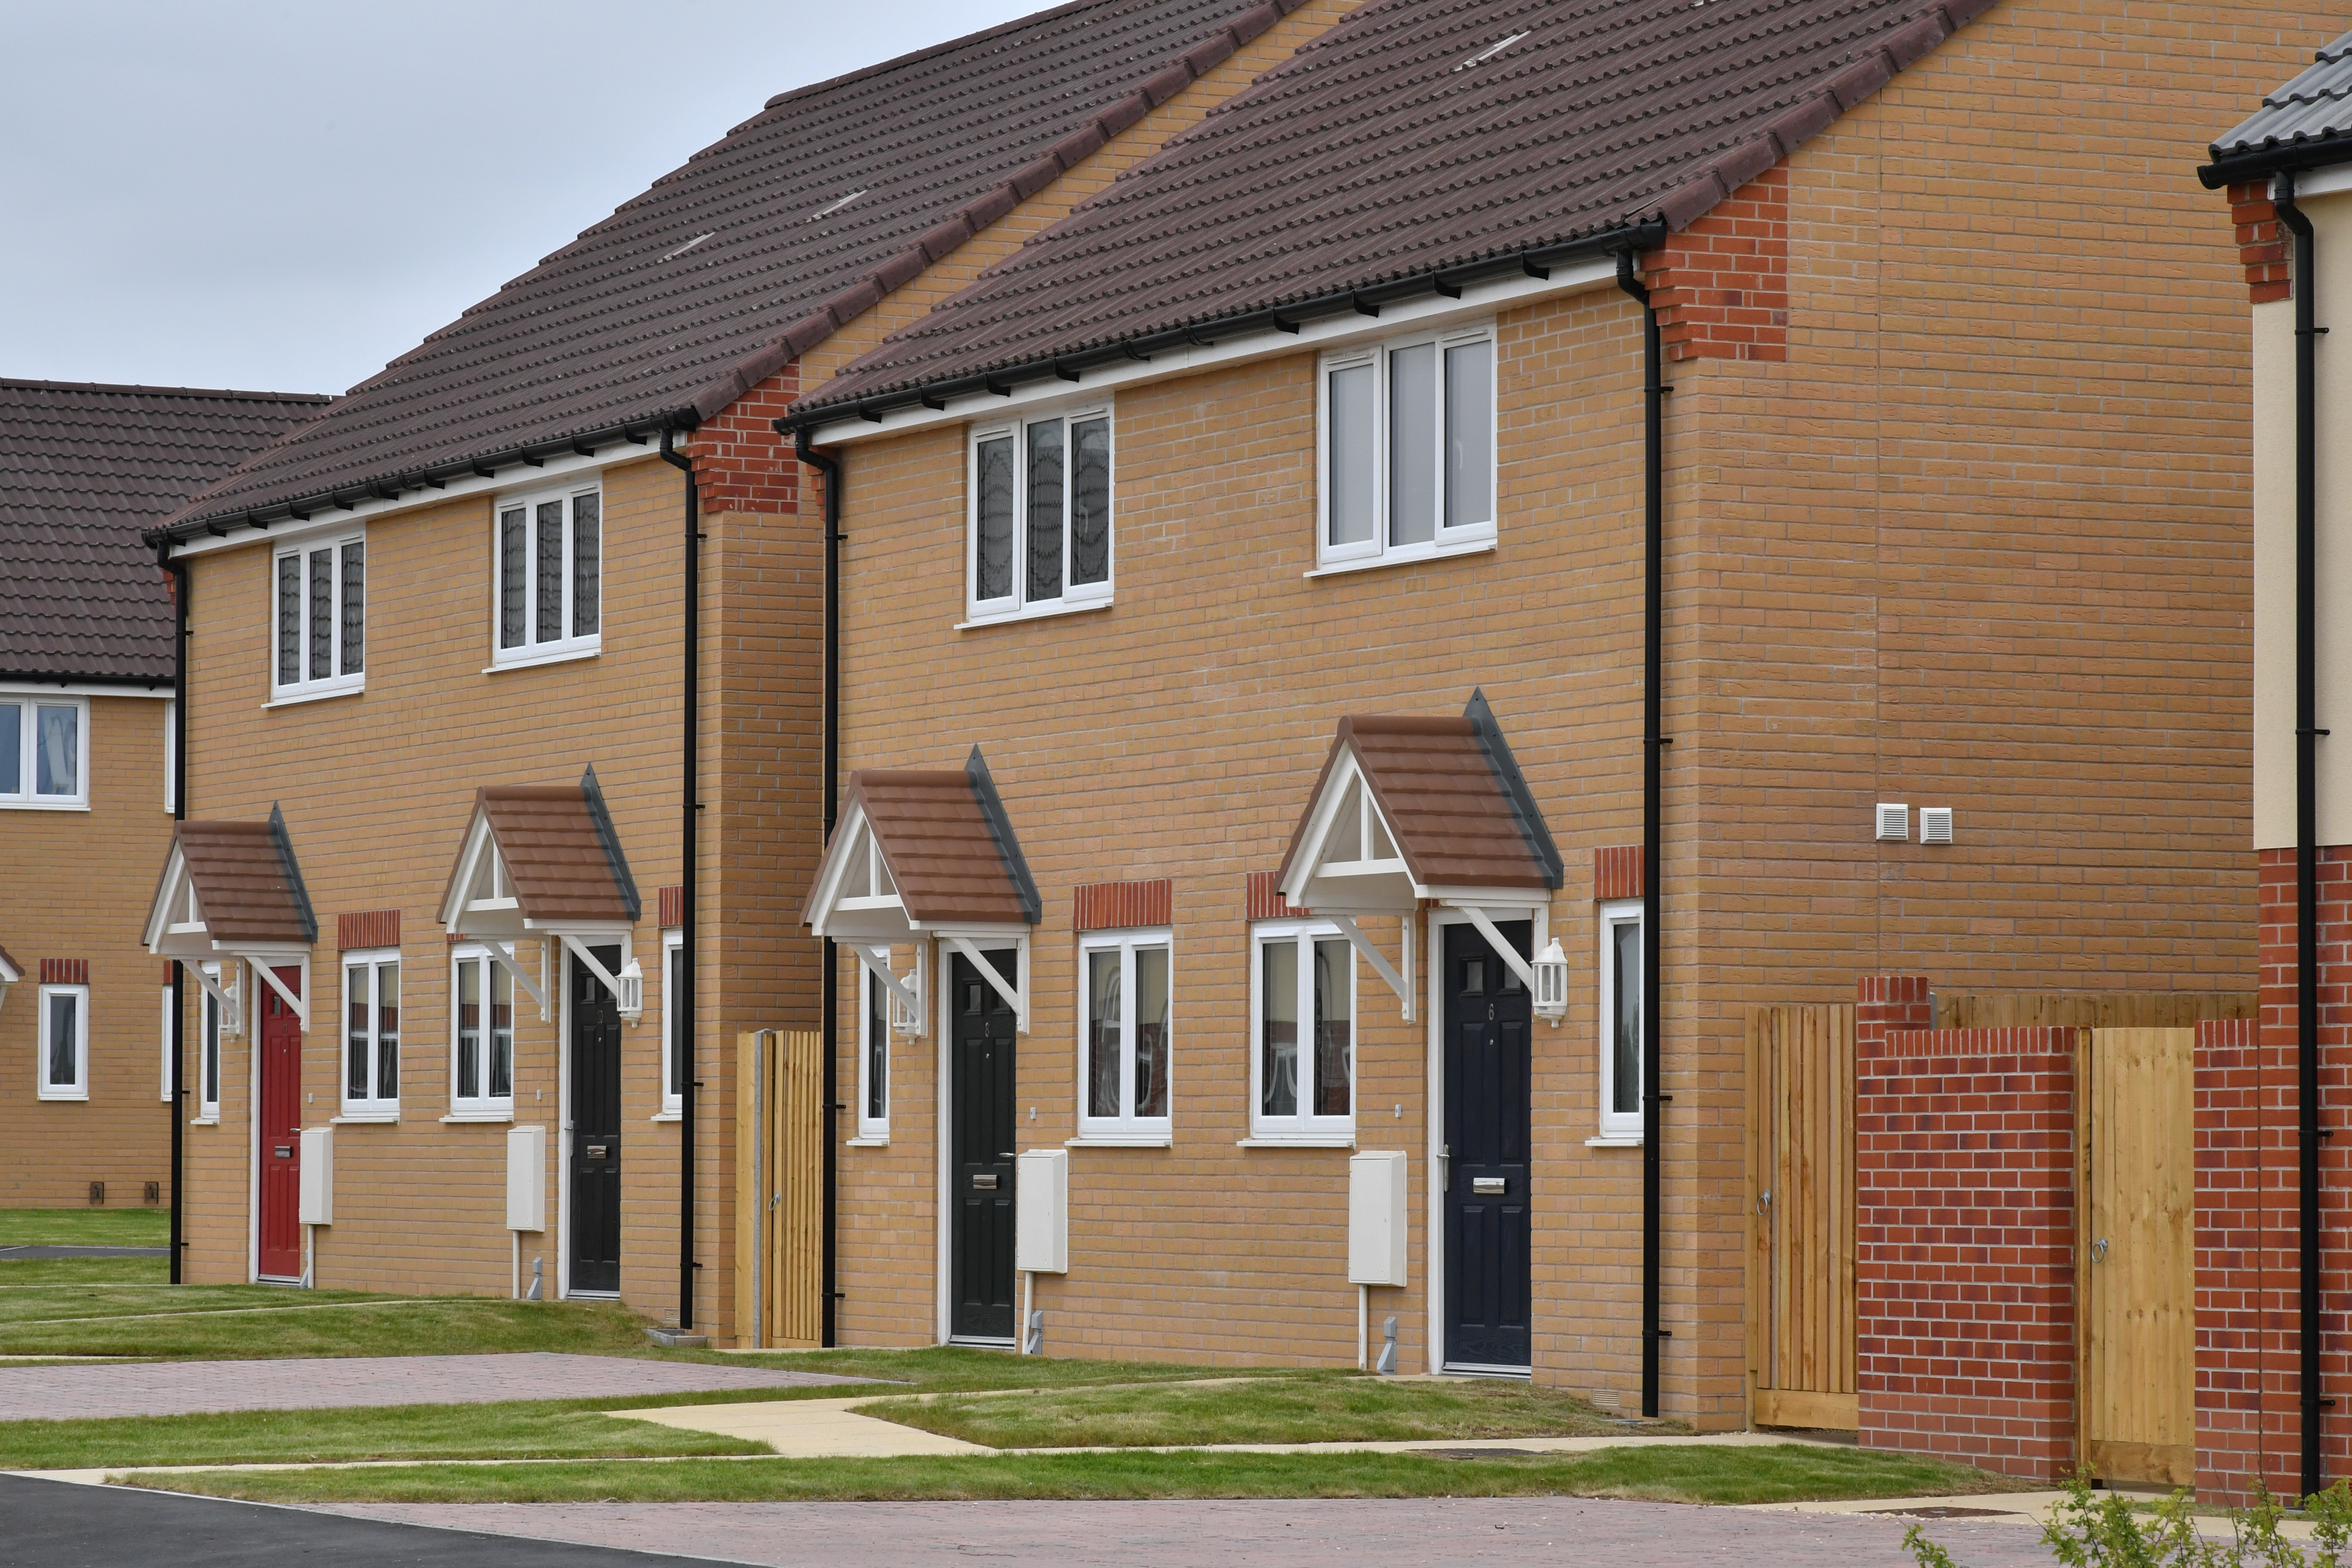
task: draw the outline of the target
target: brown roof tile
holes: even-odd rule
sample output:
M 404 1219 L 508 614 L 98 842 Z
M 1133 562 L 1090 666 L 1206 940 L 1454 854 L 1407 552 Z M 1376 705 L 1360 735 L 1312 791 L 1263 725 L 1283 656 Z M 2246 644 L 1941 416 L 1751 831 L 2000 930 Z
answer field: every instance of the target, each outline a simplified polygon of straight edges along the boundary
M 790 424 L 856 400 L 911 404 L 918 387 L 1041 377 L 1180 344 L 1202 328 L 1351 310 L 1356 294 L 1427 295 L 1433 273 L 1467 277 L 1583 244 L 1621 243 L 1646 224 L 1679 230 L 1866 97 L 1994 0 L 1370 0 L 921 320 L 898 331 L 794 407 Z
M 1035 188 L 1276 21 L 1302 0 L 1082 0 L 772 99 L 760 112 L 352 391 L 331 414 L 252 462 L 187 508 L 174 528 L 380 484 L 407 488 L 503 454 L 565 449 L 578 437 L 647 429 L 689 412 L 707 419 L 1014 204 L 1016 188 Z
M 485 786 L 478 790 L 477 811 L 486 816 L 524 918 L 538 922 L 586 921 L 635 922 L 641 908 L 638 895 L 591 773 L 582 784 L 553 786 Z
M 965 770 L 862 770 L 852 773 L 842 821 L 862 811 L 891 873 L 908 920 L 923 924 L 1035 924 L 1041 915 L 1039 901 L 1018 844 L 976 747 Z M 803 907 L 803 924 L 814 920 L 814 907 Z
M 237 946 L 309 946 L 317 940 L 317 925 L 282 817 L 275 807 L 268 821 L 184 821 L 177 825 L 174 842 L 186 865 L 209 937 L 215 942 Z
M 327 398 L 299 395 L 0 379 L 0 675 L 164 685 L 173 676 L 173 616 L 165 576 L 140 536 L 196 492 L 324 407 Z

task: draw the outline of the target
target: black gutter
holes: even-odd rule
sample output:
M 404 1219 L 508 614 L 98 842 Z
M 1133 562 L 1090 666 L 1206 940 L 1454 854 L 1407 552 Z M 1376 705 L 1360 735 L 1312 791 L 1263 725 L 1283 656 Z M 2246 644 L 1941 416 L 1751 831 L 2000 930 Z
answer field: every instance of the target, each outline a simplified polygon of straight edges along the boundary
M 2275 174 L 2352 162 L 2352 138 L 2338 137 L 2313 142 L 2298 142 L 2217 157 L 2197 170 L 2201 184 L 2208 189 L 2220 189 L 2233 184 L 2247 183 Z
M 694 1190 L 696 1158 L 696 872 L 698 855 L 698 573 L 700 532 L 698 481 L 691 458 L 674 450 L 675 427 L 661 430 L 660 457 L 685 474 L 684 492 L 681 780 L 681 936 L 679 966 L 684 979 L 677 1000 L 679 1011 L 674 1048 L 684 1057 L 674 1068 L 680 1079 L 678 1330 L 683 1334 L 693 1328 L 695 1308 Z
M 838 743 L 839 557 L 842 476 L 839 460 L 815 451 L 807 427 L 793 430 L 797 458 L 822 475 L 824 485 L 824 616 L 823 650 L 822 828 L 820 850 L 831 841 L 836 823 L 838 797 Z M 824 1154 L 822 1169 L 821 1344 L 829 1347 L 835 1343 L 836 1290 L 836 1150 L 837 1138 L 836 1068 L 837 949 L 833 938 L 823 940 L 820 994 L 821 1047 L 824 1059 Z
M 174 687 L 176 696 L 177 674 L 163 677 L 109 675 L 74 675 L 54 671 L 26 671 L 0 669 L 0 680 L 15 684 L 34 685 L 46 684 L 66 687 L 79 685 L 119 687 L 152 690 L 161 687 Z M 174 570 L 167 559 L 161 562 L 167 574 Z
M 1671 741 L 1663 735 L 1663 399 L 1661 332 L 1651 294 L 1635 275 L 1634 249 L 1619 250 L 1617 286 L 1643 307 L 1644 352 L 1644 483 L 1643 905 L 1643 1063 L 1642 1415 L 1654 1419 L 1660 1413 L 1661 1342 L 1671 1334 L 1663 1327 L 1661 1303 L 1662 1159 L 1662 1052 L 1659 1014 L 1661 931 L 1659 911 L 1662 754 Z
M 2315 239 L 2312 224 L 2294 204 L 2293 172 L 2284 172 L 2273 190 L 2275 211 L 2294 239 L 2292 276 L 2295 343 L 2295 700 L 2298 1178 L 2299 1182 L 2299 1382 L 2303 1410 L 2300 1494 L 2307 1499 L 2324 1489 L 2321 1437 L 2321 1268 L 2319 1063 L 2319 993 L 2316 741 L 2327 732 L 2316 727 L 2316 531 Z
M 1663 220 L 1652 220 L 1559 245 L 1541 247 L 1411 274 L 1371 287 L 1347 289 L 1136 335 L 1068 353 L 1041 356 L 990 370 L 905 386 L 873 396 L 817 405 L 790 412 L 774 422 L 778 433 L 791 435 L 856 416 L 877 423 L 891 410 L 919 405 L 940 409 L 950 397 L 992 392 L 1008 395 L 1016 384 L 1054 379 L 1076 381 L 1083 371 L 1148 359 L 1159 352 L 1213 345 L 1217 338 L 1254 331 L 1296 331 L 1305 321 L 1352 313 L 1377 316 L 1381 308 L 1432 293 L 1455 297 L 1466 285 L 1513 273 L 1544 279 L 1551 268 L 1618 252 L 1654 247 L 1667 233 Z
M 170 1136 L 169 1284 L 183 1283 L 184 1240 L 182 1193 L 184 1161 L 184 1060 L 185 965 L 174 958 L 172 972 Z M 158 544 L 159 563 L 173 577 L 174 656 L 173 731 L 173 816 L 175 823 L 186 819 L 186 718 L 185 646 L 188 635 L 188 602 L 191 576 L 185 563 L 170 561 L 168 546 Z

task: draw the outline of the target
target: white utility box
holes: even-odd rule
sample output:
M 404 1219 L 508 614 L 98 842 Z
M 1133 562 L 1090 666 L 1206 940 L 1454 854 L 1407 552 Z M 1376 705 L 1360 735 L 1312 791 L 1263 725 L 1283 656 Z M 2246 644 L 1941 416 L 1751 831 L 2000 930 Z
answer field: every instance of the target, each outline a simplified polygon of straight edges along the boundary
M 308 1226 L 329 1226 L 332 1224 L 333 1173 L 332 1167 L 332 1127 L 304 1129 L 299 1132 L 299 1163 L 298 1223 Z
M 1026 1151 L 1018 1155 L 1016 1164 L 1016 1201 L 1015 1269 L 1021 1272 L 1067 1273 L 1067 1151 L 1056 1149 Z
M 1349 1159 L 1349 1282 L 1362 1285 L 1402 1287 L 1407 1284 L 1408 1199 L 1407 1187 L 1407 1153 L 1400 1152 L 1360 1152 Z
M 507 1137 L 507 1229 L 535 1232 L 545 1230 L 546 1127 L 534 1124 L 511 1127 Z

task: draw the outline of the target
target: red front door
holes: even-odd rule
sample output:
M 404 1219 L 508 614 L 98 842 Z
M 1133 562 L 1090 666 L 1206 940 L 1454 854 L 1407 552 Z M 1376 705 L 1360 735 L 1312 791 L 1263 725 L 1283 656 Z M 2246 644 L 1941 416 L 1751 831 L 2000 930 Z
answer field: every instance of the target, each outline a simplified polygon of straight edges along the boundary
M 300 1230 L 299 1221 L 301 1101 L 301 1019 L 276 990 L 262 983 L 260 1042 L 258 1273 L 265 1278 L 297 1279 L 302 1270 Z M 273 971 L 289 991 L 299 992 L 302 972 L 297 967 Z

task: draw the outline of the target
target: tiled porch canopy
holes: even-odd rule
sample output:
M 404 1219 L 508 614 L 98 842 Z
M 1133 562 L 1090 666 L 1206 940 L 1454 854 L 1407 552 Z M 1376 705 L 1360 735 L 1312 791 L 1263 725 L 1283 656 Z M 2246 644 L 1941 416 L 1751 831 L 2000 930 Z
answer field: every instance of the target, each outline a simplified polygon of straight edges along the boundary
M 243 960 L 282 998 L 308 1028 L 308 997 L 294 995 L 274 972 L 273 965 L 304 963 L 317 937 L 317 926 L 282 812 L 274 805 L 267 821 L 184 821 L 178 824 L 146 925 L 145 946 L 157 956 L 183 961 L 221 1006 L 224 1024 L 234 1030 L 242 1016 L 234 992 L 202 968 L 205 962 Z

